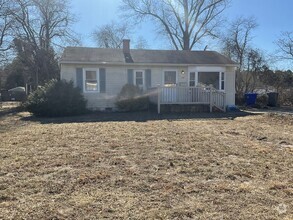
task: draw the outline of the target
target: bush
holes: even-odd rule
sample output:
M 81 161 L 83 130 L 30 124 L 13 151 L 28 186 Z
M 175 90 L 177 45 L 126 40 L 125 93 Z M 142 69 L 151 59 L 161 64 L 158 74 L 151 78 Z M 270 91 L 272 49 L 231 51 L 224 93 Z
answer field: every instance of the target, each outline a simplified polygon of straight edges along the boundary
M 256 103 L 259 107 L 260 105 L 260 108 L 266 107 L 268 104 L 268 95 L 266 94 L 258 94 L 257 96 Z
M 55 80 L 51 80 L 43 86 L 38 88 L 38 89 L 29 95 L 27 100 L 24 104 L 25 109 L 30 112 L 37 116 L 53 117 L 68 116 L 77 115 L 82 114 L 86 112 L 86 101 L 78 88 L 73 87 L 73 82 L 59 81 Z
M 128 84 L 126 84 L 121 90 L 117 97 L 116 105 L 120 110 L 125 111 L 137 111 L 144 110 L 148 109 L 149 104 L 149 100 L 148 96 L 144 96 L 142 91 L 136 86 Z
M 241 106 L 245 105 L 245 99 L 244 94 L 239 95 L 241 94 L 236 94 L 235 97 L 235 104 Z
M 286 106 L 293 106 L 293 88 L 287 88 L 289 89 L 284 89 L 284 90 L 279 92 L 279 103 Z

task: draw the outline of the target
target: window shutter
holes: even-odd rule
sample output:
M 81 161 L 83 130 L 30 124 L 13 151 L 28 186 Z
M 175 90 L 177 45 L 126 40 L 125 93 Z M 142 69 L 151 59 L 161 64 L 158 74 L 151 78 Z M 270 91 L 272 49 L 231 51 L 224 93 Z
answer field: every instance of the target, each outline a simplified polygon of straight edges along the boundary
M 83 91 L 83 69 L 81 68 L 76 68 L 76 85 L 79 89 L 80 88 L 81 91 Z
M 128 71 L 128 84 L 134 85 L 132 84 L 134 84 L 133 81 L 134 81 L 133 78 L 134 77 L 133 74 L 133 69 L 128 69 L 127 73 Z
M 147 89 L 151 88 L 151 69 L 146 69 L 145 72 L 145 84 Z
M 105 68 L 100 68 L 99 71 L 99 79 L 100 83 L 99 81 L 100 89 L 100 93 L 106 93 L 106 72 Z

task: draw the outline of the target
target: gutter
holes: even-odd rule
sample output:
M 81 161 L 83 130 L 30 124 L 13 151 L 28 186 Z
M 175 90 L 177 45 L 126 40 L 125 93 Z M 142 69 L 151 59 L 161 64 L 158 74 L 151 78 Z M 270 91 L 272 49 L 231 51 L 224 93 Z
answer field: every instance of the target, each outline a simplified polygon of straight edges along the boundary
M 131 63 L 113 62 L 92 62 L 84 61 L 86 62 L 80 61 L 61 61 L 58 63 L 62 64 L 66 64 L 85 65 L 96 65 L 115 66 L 178 66 L 182 67 L 195 66 L 218 66 L 235 67 L 239 67 L 239 64 L 180 64 L 162 63 Z

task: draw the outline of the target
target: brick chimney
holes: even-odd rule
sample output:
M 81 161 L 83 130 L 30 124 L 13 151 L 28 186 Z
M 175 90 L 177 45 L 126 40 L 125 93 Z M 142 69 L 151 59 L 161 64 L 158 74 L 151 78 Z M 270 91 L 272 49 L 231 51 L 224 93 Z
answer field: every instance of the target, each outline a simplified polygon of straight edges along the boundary
M 123 39 L 123 53 L 130 53 L 130 40 L 128 39 Z

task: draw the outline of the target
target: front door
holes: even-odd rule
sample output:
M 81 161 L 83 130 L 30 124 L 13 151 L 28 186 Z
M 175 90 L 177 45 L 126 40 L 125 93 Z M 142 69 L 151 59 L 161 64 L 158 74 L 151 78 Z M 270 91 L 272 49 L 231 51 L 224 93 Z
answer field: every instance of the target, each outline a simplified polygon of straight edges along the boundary
M 167 102 L 171 103 L 175 103 L 176 101 L 177 93 L 176 89 L 177 79 L 177 71 L 173 70 L 168 70 L 164 71 L 164 77 L 163 79 L 164 87 L 172 87 L 170 88 L 166 88 L 162 90 L 165 91 L 161 94 L 163 95 L 163 99 Z
M 196 72 L 192 71 L 194 72 L 189 72 L 189 87 L 195 87 L 196 85 Z

